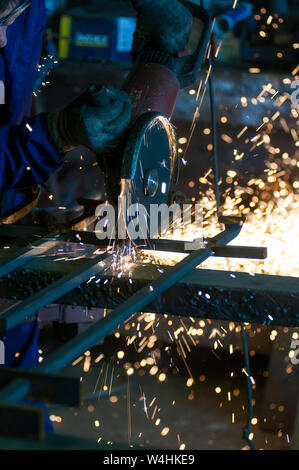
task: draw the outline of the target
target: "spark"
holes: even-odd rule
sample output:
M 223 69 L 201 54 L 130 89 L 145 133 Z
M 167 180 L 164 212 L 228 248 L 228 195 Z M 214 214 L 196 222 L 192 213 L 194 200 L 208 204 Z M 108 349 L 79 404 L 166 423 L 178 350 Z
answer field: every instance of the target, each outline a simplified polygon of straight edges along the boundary
M 298 73 L 299 69 L 299 65 L 298 64 L 292 72 L 293 77 L 294 76 Z
M 146 398 L 144 393 L 143 392 L 142 398 L 144 406 L 144 411 L 146 415 L 147 418 L 149 419 L 147 407 L 146 402 Z
M 168 434 L 170 430 L 169 427 L 164 427 L 161 432 L 161 435 L 164 437 Z
M 237 136 L 238 139 L 245 133 L 248 128 L 248 126 L 244 126 L 244 127 Z
M 85 356 L 80 356 L 79 358 L 75 360 L 72 364 L 74 366 L 78 364 L 84 357 Z

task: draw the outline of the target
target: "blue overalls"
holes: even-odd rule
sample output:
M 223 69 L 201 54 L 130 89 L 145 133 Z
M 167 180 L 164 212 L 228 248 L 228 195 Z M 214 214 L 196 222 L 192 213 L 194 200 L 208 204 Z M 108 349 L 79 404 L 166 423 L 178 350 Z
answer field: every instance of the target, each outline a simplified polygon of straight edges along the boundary
M 36 78 L 38 65 L 40 61 L 43 33 L 46 27 L 46 9 L 44 0 L 33 0 L 31 5 L 25 12 L 21 14 L 7 30 L 7 46 L 0 50 L 0 79 L 5 85 L 5 105 L 0 105 L 0 179 L 1 213 L 5 212 L 21 201 L 23 196 L 14 192 L 11 188 L 24 188 L 39 183 L 45 182 L 54 171 L 61 165 L 64 155 L 59 153 L 51 143 L 46 121 L 47 117 L 46 113 L 42 113 L 32 118 L 30 116 L 34 85 Z
M 0 206 L 2 214 L 21 202 L 24 196 L 15 192 L 12 188 L 23 188 L 46 181 L 49 177 L 62 163 L 64 155 L 59 153 L 51 143 L 46 121 L 47 117 L 46 112 L 33 117 L 29 117 L 32 103 L 34 85 L 41 54 L 43 33 L 46 27 L 47 16 L 44 0 L 32 0 L 32 4 L 25 12 L 21 14 L 7 30 L 7 46 L 0 50 L 0 79 L 5 85 L 5 104 L 0 105 Z M 0 335 L 0 339 L 4 341 L 6 358 L 5 365 L 11 367 L 32 368 L 38 359 L 38 335 L 39 329 L 37 323 L 24 323 Z M 49 421 L 47 431 L 52 430 Z

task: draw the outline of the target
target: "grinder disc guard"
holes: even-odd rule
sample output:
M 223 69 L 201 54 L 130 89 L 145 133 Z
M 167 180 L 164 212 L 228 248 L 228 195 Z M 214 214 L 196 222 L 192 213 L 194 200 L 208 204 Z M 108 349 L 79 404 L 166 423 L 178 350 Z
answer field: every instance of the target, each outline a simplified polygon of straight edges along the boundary
M 133 240 L 152 238 L 159 234 L 160 224 L 151 224 L 150 216 L 151 212 L 151 205 L 168 204 L 170 187 L 177 182 L 179 174 L 179 161 L 176 135 L 173 127 L 168 118 L 158 113 L 148 112 L 139 117 L 130 130 L 124 152 L 121 171 L 121 197 L 122 203 L 119 216 L 125 226 L 128 237 Z

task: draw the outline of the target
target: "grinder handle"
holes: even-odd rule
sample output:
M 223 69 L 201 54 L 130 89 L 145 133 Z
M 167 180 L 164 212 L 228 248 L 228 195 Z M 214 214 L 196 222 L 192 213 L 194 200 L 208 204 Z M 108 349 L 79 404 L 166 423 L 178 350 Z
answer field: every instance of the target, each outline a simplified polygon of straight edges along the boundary
M 191 10 L 193 17 L 201 20 L 203 24 L 203 31 L 195 51 L 194 53 L 176 59 L 175 71 L 182 88 L 192 85 L 196 81 L 197 75 L 203 62 L 212 31 L 212 20 L 208 12 L 203 8 L 188 1 L 181 0 L 182 3 Z

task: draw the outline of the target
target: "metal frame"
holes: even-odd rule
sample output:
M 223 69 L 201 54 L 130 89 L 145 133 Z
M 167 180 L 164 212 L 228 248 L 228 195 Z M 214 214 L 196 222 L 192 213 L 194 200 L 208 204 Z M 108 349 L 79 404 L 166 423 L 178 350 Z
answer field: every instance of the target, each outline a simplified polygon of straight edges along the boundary
M 19 416 L 32 416 L 33 427 L 30 432 L 37 440 L 44 437 L 43 421 L 34 407 L 19 406 L 18 402 L 28 395 L 32 389 L 32 382 L 50 380 L 52 374 L 61 370 L 68 364 L 114 330 L 121 324 L 126 321 L 135 313 L 141 311 L 172 287 L 181 281 L 197 267 L 211 256 L 242 256 L 263 259 L 266 255 L 265 248 L 227 246 L 240 232 L 245 219 L 237 218 L 227 218 L 221 221 L 225 224 L 225 229 L 214 237 L 205 241 L 207 246 L 193 251 L 187 250 L 188 255 L 157 278 L 143 287 L 114 309 L 109 315 L 95 323 L 83 333 L 69 341 L 32 369 L 28 375 L 20 375 L 18 371 L 10 371 L 9 382 L 0 391 L 0 418 L 10 421 L 12 416 L 17 420 Z M 112 257 L 107 246 L 103 245 L 91 232 L 80 232 L 79 238 L 85 242 L 95 244 L 102 249 L 102 253 L 87 261 L 59 279 L 23 301 L 10 306 L 0 313 L 0 329 L 7 329 L 19 323 L 45 306 L 60 298 L 85 282 L 92 276 L 101 274 L 111 261 Z M 0 263 L 0 277 L 4 276 L 33 259 L 39 253 L 43 253 L 58 241 L 69 240 L 78 242 L 78 232 L 69 232 L 65 233 L 45 235 L 32 245 L 32 237 L 28 246 L 20 248 L 15 254 L 9 256 Z M 183 247 L 181 242 L 174 242 L 163 240 L 152 240 L 148 242 L 144 241 L 144 249 L 153 249 L 153 243 L 156 249 L 181 252 Z M 11 436 L 11 429 L 0 428 L 0 434 Z
M 235 219 L 227 224 L 222 232 L 209 241 L 208 246 L 194 251 L 147 286 L 141 289 L 115 309 L 106 317 L 102 319 L 83 333 L 71 340 L 53 353 L 41 363 L 34 367 L 31 371 L 40 374 L 51 374 L 62 369 L 67 364 L 98 341 L 110 333 L 133 314 L 143 309 L 152 301 L 168 289 L 213 254 L 213 249 L 228 244 L 238 235 L 242 227 L 243 220 Z M 19 323 L 27 316 L 35 312 L 43 306 L 58 299 L 63 294 L 70 291 L 94 275 L 99 273 L 104 269 L 105 261 L 109 262 L 110 255 L 106 252 L 86 262 L 79 268 L 58 280 L 51 285 L 32 296 L 28 299 L 13 306 L 0 315 L 2 328 L 8 328 Z M 0 414 L 7 418 L 7 412 L 10 417 L 15 405 L 16 417 L 27 410 L 21 410 L 18 402 L 26 396 L 31 390 L 31 378 L 20 377 L 16 372 L 15 378 L 0 391 Z M 32 414 L 36 429 L 33 429 L 31 434 L 37 437 L 43 437 L 42 427 L 43 423 L 33 408 Z M 2 263 L 3 272 L 7 272 L 24 260 L 22 251 L 21 259 L 19 251 L 15 256 L 15 261 L 10 257 L 6 267 L 5 263 Z M 5 428 L 1 431 L 5 433 Z

